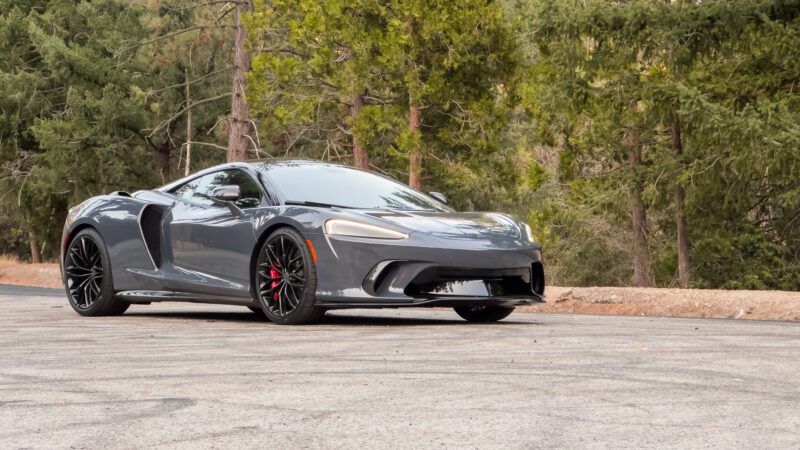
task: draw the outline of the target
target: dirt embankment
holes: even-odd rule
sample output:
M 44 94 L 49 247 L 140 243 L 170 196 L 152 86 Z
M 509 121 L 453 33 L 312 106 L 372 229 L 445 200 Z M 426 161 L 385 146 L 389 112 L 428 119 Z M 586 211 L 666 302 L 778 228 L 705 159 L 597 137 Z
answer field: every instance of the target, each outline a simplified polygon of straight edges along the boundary
M 32 286 L 52 288 L 59 288 L 63 287 L 59 273 L 59 267 L 57 263 L 27 264 L 16 262 L 9 260 L 0 260 L 0 283 L 5 284 L 25 285 Z
M 576 288 L 548 286 L 546 290 L 546 303 L 536 306 L 517 308 L 523 312 L 545 312 L 645 316 L 662 316 L 800 321 L 800 292 L 772 291 L 741 291 L 686 289 L 614 287 L 594 287 Z M 25 264 L 7 260 L 0 260 L 0 283 L 56 288 L 62 288 L 58 264 Z
M 800 321 L 800 292 L 776 291 L 764 291 L 652 288 L 614 287 L 590 287 L 580 288 L 558 287 L 546 287 L 546 304 L 519 309 L 531 312 L 547 312 L 644 316 L 659 316 L 777 320 Z

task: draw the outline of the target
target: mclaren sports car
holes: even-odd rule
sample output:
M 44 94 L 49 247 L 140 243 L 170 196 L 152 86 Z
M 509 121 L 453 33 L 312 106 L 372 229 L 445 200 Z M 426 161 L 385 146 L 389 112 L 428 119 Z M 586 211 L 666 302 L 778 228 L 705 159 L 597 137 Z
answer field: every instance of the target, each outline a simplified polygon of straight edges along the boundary
M 467 321 L 494 322 L 507 317 L 516 306 L 541 302 L 545 288 L 540 246 L 534 242 L 528 225 L 503 213 L 455 212 L 440 193 L 425 194 L 384 176 L 341 165 L 315 161 L 277 160 L 225 164 L 213 167 L 155 189 L 130 193 L 120 191 L 91 198 L 70 210 L 63 231 L 61 254 L 62 277 L 70 304 L 81 316 L 120 315 L 132 304 L 171 301 L 231 304 L 246 307 L 278 324 L 301 324 L 316 321 L 330 308 L 451 307 Z

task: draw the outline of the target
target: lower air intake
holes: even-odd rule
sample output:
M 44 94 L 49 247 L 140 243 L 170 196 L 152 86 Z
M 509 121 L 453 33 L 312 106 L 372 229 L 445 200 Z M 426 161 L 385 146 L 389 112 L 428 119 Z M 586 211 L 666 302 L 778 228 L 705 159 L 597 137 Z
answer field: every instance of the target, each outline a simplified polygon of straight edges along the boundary
M 530 268 L 516 269 L 498 269 L 494 270 L 480 269 L 454 269 L 434 267 L 423 271 L 405 288 L 405 295 L 416 298 L 471 297 L 479 298 L 483 297 L 490 298 L 532 296 Z

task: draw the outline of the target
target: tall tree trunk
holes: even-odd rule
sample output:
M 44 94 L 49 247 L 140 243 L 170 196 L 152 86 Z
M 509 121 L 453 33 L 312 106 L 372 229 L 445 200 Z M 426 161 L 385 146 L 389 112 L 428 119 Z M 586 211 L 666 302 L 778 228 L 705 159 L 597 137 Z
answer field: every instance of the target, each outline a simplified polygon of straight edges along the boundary
M 353 135 L 354 162 L 356 167 L 367 170 L 369 169 L 369 163 L 367 151 L 364 147 L 360 145 L 358 138 L 354 132 Z M 355 122 L 363 106 L 364 102 L 363 96 L 359 93 L 355 93 L 353 97 L 351 112 L 352 112 L 353 121 Z
M 421 123 L 420 112 L 419 107 L 412 105 L 409 108 L 409 128 L 412 135 L 415 135 L 415 143 L 414 148 L 411 149 L 409 163 L 409 186 L 420 191 L 422 188 L 422 182 L 421 178 L 422 166 L 422 161 L 421 150 L 418 143 L 418 136 Z
M 676 224 L 677 238 L 679 286 L 683 288 L 688 287 L 689 279 L 689 260 L 688 237 L 688 226 L 685 214 L 685 189 L 680 185 L 676 183 L 675 190 Z M 676 157 L 680 160 L 683 153 L 683 147 L 680 126 L 680 122 L 677 113 L 673 113 L 673 122 L 672 131 L 673 145 L 676 153 Z
M 642 287 L 649 287 L 654 285 L 651 273 L 646 214 L 645 207 L 641 197 L 641 188 L 637 180 L 630 186 L 630 198 L 633 238 L 633 276 L 632 281 L 635 286 Z M 628 148 L 630 165 L 634 174 L 638 173 L 638 168 L 641 164 L 641 143 L 637 131 L 630 129 L 626 138 L 626 144 Z
M 191 155 L 192 133 L 192 116 L 190 82 L 188 69 L 185 69 L 185 95 L 187 111 L 186 120 L 186 140 L 185 144 L 186 150 L 185 169 L 184 173 L 187 177 L 191 172 Z
M 42 263 L 42 257 L 40 249 L 38 245 L 38 240 L 33 232 L 29 232 L 29 241 L 31 253 L 31 259 L 32 263 Z
M 169 140 L 165 140 L 161 145 L 154 146 L 152 150 L 154 162 L 161 179 L 162 183 L 167 183 L 170 177 L 170 163 L 171 153 Z
M 246 101 L 246 72 L 251 71 L 251 61 L 250 56 L 245 47 L 245 30 L 241 21 L 242 15 L 252 10 L 250 0 L 241 0 L 236 8 L 235 19 L 234 68 L 231 111 L 229 127 L 229 137 L 227 157 L 228 162 L 245 160 L 247 156 L 247 151 L 252 145 L 252 140 L 249 135 L 251 128 L 249 113 L 249 108 Z

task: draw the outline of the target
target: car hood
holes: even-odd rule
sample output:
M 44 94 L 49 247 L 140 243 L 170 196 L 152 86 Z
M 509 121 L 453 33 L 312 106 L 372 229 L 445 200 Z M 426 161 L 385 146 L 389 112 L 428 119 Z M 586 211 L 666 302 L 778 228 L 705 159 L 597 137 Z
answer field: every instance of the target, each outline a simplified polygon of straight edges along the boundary
M 521 224 L 509 216 L 503 214 L 486 212 L 434 212 L 412 211 L 361 211 L 365 215 L 377 218 L 397 225 L 412 232 L 419 232 L 440 238 L 460 240 L 483 240 L 492 241 L 499 244 L 512 242 L 517 245 L 528 239 Z

